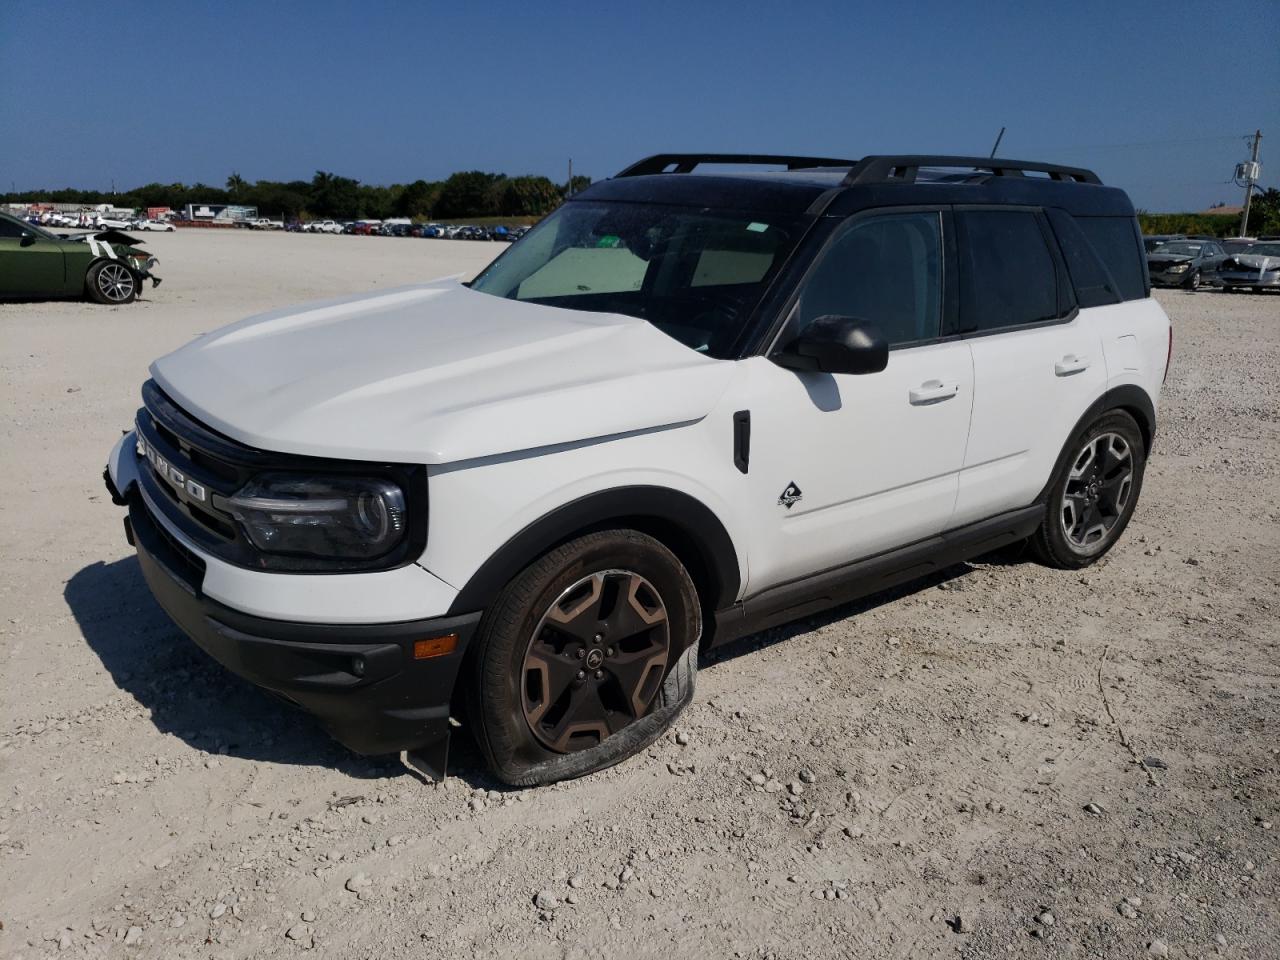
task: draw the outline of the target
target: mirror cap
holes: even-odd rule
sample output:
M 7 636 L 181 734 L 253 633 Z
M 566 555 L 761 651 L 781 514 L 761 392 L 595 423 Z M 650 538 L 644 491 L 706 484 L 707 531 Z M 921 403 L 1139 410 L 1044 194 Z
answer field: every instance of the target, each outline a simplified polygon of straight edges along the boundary
M 863 374 L 881 372 L 888 364 L 888 343 L 875 325 L 862 319 L 832 315 L 825 315 L 816 319 L 803 329 L 800 334 L 771 358 L 780 365 L 792 369 L 830 373 Z

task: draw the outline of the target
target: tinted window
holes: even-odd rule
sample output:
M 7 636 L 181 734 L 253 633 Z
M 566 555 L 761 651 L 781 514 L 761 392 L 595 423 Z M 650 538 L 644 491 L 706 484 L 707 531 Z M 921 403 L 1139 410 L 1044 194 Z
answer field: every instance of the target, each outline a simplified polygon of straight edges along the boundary
M 1121 302 L 1117 285 L 1096 254 L 1092 245 L 1072 216 L 1061 209 L 1048 209 L 1046 213 L 1066 265 L 1078 304 L 1082 308 L 1110 305 Z
M 506 298 L 592 312 L 624 314 L 642 318 L 693 349 L 721 359 L 734 356 L 747 319 L 802 230 L 792 218 L 727 210 L 719 211 L 653 204 L 573 201 L 546 218 L 493 263 L 472 283 L 472 290 Z
M 1059 317 L 1057 273 L 1054 260 L 1037 217 L 1032 212 L 1001 210 L 997 211 L 966 211 L 958 214 L 960 262 L 961 329 L 965 332 L 982 331 L 1045 321 Z
M 18 238 L 22 236 L 24 232 L 24 227 L 14 221 L 3 218 L 0 218 L 0 238 Z
M 939 335 L 941 310 L 941 230 L 939 213 L 915 213 L 878 216 L 859 221 L 836 238 L 809 275 L 802 290 L 792 332 L 798 332 L 810 322 L 826 314 L 863 319 L 877 326 L 891 345 L 932 339 Z
M 1118 285 L 1121 297 L 1125 300 L 1142 299 L 1148 295 L 1143 261 L 1134 221 L 1126 217 L 1076 217 L 1076 221 Z M 1157 249 L 1159 253 L 1167 252 L 1167 244 Z

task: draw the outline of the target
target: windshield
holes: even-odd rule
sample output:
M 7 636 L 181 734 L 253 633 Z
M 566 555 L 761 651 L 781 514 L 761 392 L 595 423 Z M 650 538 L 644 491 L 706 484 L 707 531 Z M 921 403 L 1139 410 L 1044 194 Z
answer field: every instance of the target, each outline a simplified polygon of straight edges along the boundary
M 1255 241 L 1232 241 L 1228 240 L 1221 243 L 1226 253 L 1231 254 L 1242 253 L 1248 251 L 1255 243 Z
M 1251 246 L 1246 252 L 1252 256 L 1269 256 L 1271 257 L 1280 256 L 1280 243 L 1259 243 Z
M 523 237 L 473 282 L 473 290 L 505 298 L 592 312 L 619 313 L 644 319 L 685 345 L 715 358 L 731 358 L 746 322 L 802 230 L 798 219 L 772 215 L 649 204 L 578 201 L 566 204 Z
M 1162 255 L 1194 256 L 1198 256 L 1202 249 L 1202 244 L 1198 243 L 1182 242 L 1175 241 L 1166 243 L 1159 246 L 1155 252 Z

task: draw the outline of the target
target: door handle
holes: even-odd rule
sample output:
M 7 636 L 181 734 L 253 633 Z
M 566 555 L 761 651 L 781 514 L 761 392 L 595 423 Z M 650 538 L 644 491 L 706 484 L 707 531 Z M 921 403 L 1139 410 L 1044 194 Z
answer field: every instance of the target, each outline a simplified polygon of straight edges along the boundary
M 1055 363 L 1054 370 L 1056 376 L 1063 377 L 1073 375 L 1087 370 L 1091 362 L 1085 357 L 1081 357 L 1074 354 L 1068 354 Z
M 957 395 L 959 388 L 958 383 L 946 384 L 939 380 L 934 379 L 923 382 L 920 386 L 909 391 L 909 400 L 912 405 L 927 405 L 943 401 Z

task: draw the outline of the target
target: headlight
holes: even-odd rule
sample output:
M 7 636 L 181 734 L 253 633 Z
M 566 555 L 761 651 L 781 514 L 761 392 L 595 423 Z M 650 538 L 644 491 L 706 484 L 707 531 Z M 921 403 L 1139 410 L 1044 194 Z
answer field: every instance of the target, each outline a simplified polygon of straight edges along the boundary
M 254 546 L 265 552 L 296 554 L 332 558 L 370 559 L 385 554 L 403 538 L 406 522 L 404 492 L 395 484 L 381 479 L 337 477 L 320 478 L 286 474 L 264 474 L 253 479 L 228 501 L 231 511 Z
M 1185 272 L 1188 268 L 1188 264 L 1183 263 L 1174 265 L 1168 268 L 1168 272 L 1178 273 Z

